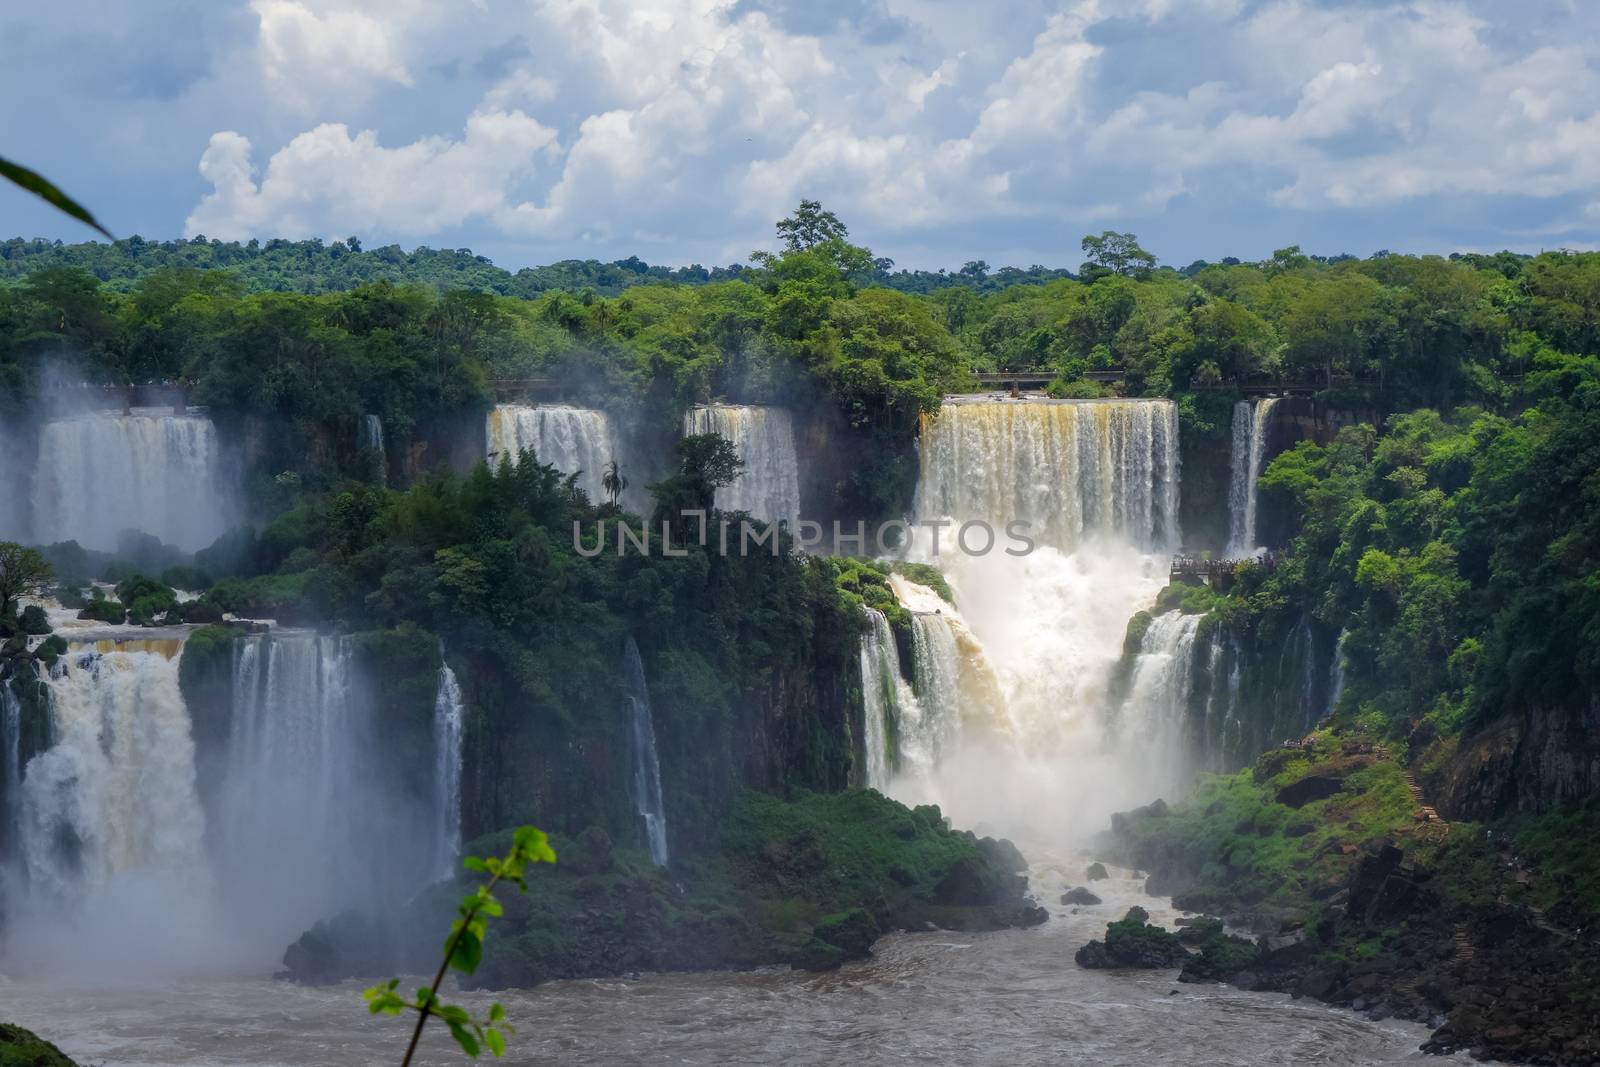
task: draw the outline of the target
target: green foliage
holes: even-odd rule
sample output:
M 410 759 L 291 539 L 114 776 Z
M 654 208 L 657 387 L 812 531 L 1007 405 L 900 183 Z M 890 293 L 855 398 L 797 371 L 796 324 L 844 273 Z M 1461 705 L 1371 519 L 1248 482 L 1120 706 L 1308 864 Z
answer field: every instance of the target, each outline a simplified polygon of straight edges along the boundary
M 526 868 L 535 863 L 556 863 L 556 855 L 545 833 L 529 825 L 516 830 L 511 848 L 503 857 L 466 857 L 465 868 L 488 876 L 488 880 L 462 899 L 432 985 L 418 989 L 412 1000 L 398 994 L 399 978 L 364 991 L 370 1013 L 397 1016 L 408 1010 L 417 1012 L 417 1021 L 401 1067 L 409 1066 L 429 1017 L 436 1016 L 446 1024 L 454 1040 L 469 1057 L 476 1058 L 486 1048 L 497 1058 L 506 1051 L 505 1033 L 514 1032 L 505 1022 L 505 1010 L 499 1003 L 492 1004 L 485 1017 L 473 1017 L 467 1009 L 441 1001 L 437 993 L 449 968 L 471 977 L 482 960 L 488 920 L 505 913 L 493 890 L 504 881 L 527 893 Z
M 0 1023 L 0 1067 L 78 1067 L 59 1048 L 29 1031 L 15 1025 Z
M 53 579 L 52 567 L 38 551 L 13 542 L 0 541 L 0 625 L 12 616 L 20 598 L 42 596 L 51 586 Z
M 61 211 L 92 227 L 113 240 L 111 233 L 98 223 L 90 212 L 37 172 L 0 156 L 0 176 L 26 191 L 44 200 Z

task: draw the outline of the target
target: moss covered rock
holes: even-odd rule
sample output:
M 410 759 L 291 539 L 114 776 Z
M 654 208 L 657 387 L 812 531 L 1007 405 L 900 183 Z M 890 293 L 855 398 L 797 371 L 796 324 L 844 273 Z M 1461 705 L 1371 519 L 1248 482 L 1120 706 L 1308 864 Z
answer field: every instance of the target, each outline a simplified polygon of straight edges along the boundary
M 1191 956 L 1174 933 L 1148 923 L 1148 914 L 1141 908 L 1133 907 L 1123 919 L 1108 924 L 1104 941 L 1092 940 L 1077 951 L 1075 959 L 1080 966 L 1091 969 L 1176 967 L 1185 964 Z
M 20 1027 L 9 1024 L 0 1023 L 0 1067 L 78 1067 L 75 1063 L 53 1044 Z

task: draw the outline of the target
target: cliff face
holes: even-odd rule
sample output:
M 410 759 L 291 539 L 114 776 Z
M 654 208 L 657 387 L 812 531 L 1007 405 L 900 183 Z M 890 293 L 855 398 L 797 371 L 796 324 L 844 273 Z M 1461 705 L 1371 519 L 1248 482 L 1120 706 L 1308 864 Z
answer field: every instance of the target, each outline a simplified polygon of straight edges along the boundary
M 1440 809 L 1452 818 L 1483 820 L 1512 811 L 1550 811 L 1565 802 L 1600 792 L 1600 695 L 1576 693 L 1568 706 L 1528 708 L 1522 715 L 1506 717 L 1457 742 L 1434 741 L 1425 759 L 1435 765 L 1429 784 L 1440 796 Z

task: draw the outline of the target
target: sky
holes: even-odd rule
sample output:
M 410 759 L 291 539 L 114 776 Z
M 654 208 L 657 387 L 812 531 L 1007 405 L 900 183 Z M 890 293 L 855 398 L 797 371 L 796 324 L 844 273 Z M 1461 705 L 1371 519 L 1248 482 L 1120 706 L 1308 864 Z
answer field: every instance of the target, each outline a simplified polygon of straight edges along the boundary
M 571 257 L 719 265 L 773 246 L 772 225 L 804 197 L 817 199 L 847 222 L 853 239 L 909 268 L 958 267 L 962 264 L 1077 266 L 1083 234 L 1130 230 L 1165 263 L 1260 257 L 1294 243 L 1316 254 L 1590 248 L 1600 244 L 1600 5 L 1584 0 L 1362 2 L 1358 0 L 139 0 L 57 0 L 48 4 L 0 4 L 0 154 L 38 169 L 84 203 L 119 237 L 360 237 L 364 243 L 469 247 L 511 269 Z M 92 232 L 9 188 L 0 189 L 0 235 L 85 240 Z

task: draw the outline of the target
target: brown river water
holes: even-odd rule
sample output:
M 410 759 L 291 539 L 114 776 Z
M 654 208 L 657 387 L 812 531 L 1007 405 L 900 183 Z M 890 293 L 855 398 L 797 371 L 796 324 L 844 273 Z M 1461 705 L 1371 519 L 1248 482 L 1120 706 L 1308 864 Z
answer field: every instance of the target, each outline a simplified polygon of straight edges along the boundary
M 967 935 L 939 932 L 894 935 L 879 942 L 873 958 L 821 976 L 776 969 L 561 982 L 497 995 L 518 1027 L 504 1064 L 674 1065 L 1083 1064 L 1098 1067 L 1144 1067 L 1161 1064 L 1246 1065 L 1359 1065 L 1441 1061 L 1416 1051 L 1428 1031 L 1400 1021 L 1375 1022 L 1319 1003 L 1216 986 L 1178 985 L 1173 972 L 1088 972 L 1073 963 L 1073 951 L 1136 902 L 1167 923 L 1177 915 L 1163 901 L 1143 896 L 1133 877 L 1115 877 L 1094 887 L 1107 904 L 1077 912 L 1055 904 L 1063 888 L 1079 882 L 1085 859 L 1038 867 L 1031 872 L 1036 896 L 1050 904 L 1051 921 L 1036 929 Z M 345 1067 L 398 1064 L 409 1030 L 402 1020 L 369 1018 L 357 983 L 312 990 L 255 976 L 69 987 L 14 976 L 0 980 L 0 1018 L 37 1030 L 87 1066 L 168 1067 L 179 1065 L 252 1065 L 256 1067 Z M 440 1031 L 425 1040 L 419 1063 L 466 1063 Z M 473 993 L 459 999 L 481 1006 L 491 997 Z

